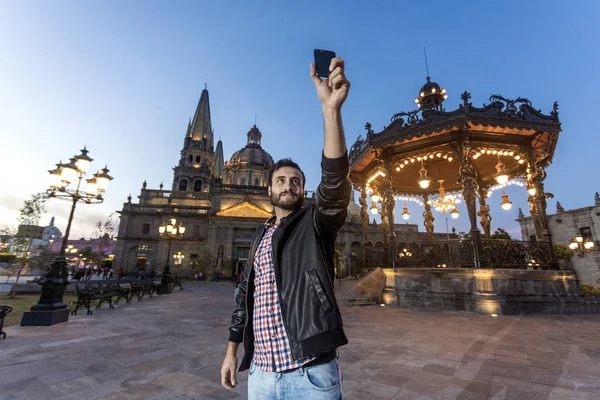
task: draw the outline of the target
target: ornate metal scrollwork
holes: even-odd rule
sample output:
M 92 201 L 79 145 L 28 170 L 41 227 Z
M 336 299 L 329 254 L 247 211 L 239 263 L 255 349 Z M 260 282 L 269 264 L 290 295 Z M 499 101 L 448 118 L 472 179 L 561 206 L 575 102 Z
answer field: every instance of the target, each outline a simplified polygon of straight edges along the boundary
M 504 98 L 504 97 L 498 94 L 499 95 L 491 95 L 489 99 L 490 101 L 495 102 L 503 103 L 503 111 L 509 115 L 517 115 L 523 117 L 522 108 L 523 106 L 527 106 L 531 107 L 532 103 L 527 98 L 519 97 L 513 100 Z M 517 107 L 520 102 L 521 106 Z
M 349 153 L 349 159 L 352 160 L 356 158 L 361 152 L 365 141 L 362 137 L 362 135 L 359 135 L 356 140 L 354 144 L 351 147 Z
M 463 104 L 462 105 L 466 107 L 467 106 L 471 106 L 472 104 L 472 103 L 468 101 L 471 99 L 471 94 L 468 92 L 466 91 L 462 93 L 460 97 L 463 102 Z
M 393 115 L 390 121 L 394 121 L 398 120 L 400 121 L 400 125 L 401 127 L 405 126 L 405 122 L 403 118 L 401 117 L 407 117 L 406 125 L 409 125 L 417 123 L 421 121 L 418 114 L 421 110 L 415 110 L 407 112 L 402 111 Z

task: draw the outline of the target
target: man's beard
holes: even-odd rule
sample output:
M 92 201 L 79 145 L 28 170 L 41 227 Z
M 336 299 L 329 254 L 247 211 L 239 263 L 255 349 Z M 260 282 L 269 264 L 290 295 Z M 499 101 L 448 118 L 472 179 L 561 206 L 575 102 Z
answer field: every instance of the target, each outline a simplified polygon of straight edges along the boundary
M 303 205 L 304 201 L 304 197 L 303 193 L 299 194 L 294 194 L 287 192 L 291 196 L 289 197 L 281 198 L 285 192 L 278 195 L 271 193 L 271 204 L 276 207 L 289 211 L 296 211 L 301 209 Z

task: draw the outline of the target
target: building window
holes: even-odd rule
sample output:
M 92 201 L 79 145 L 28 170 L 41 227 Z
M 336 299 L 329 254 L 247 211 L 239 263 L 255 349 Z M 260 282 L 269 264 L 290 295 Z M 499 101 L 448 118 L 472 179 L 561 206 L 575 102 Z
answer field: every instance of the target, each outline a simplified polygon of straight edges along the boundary
M 246 178 L 244 175 L 241 179 L 241 185 L 246 185 Z
M 149 234 L 150 232 L 150 223 L 143 223 L 142 226 L 142 234 Z
M 586 240 L 594 241 L 593 240 L 592 232 L 590 227 L 581 227 L 583 228 L 579 228 L 580 235 L 584 238 L 584 242 Z
M 200 180 L 196 180 L 194 183 L 194 189 L 192 189 L 196 192 L 198 192 L 202 190 L 202 181 Z
M 188 162 L 191 163 L 192 163 L 193 159 L 193 156 L 190 154 L 188 157 Z
M 193 228 L 193 236 L 196 237 L 202 236 L 202 225 L 194 225 Z
M 188 183 L 186 179 L 181 179 L 179 183 L 179 191 L 187 191 L 187 183 Z
M 198 154 L 196 157 L 196 163 L 200 163 L 200 157 Z
M 259 186 L 260 185 L 260 181 L 258 177 L 256 177 L 254 183 L 255 186 Z

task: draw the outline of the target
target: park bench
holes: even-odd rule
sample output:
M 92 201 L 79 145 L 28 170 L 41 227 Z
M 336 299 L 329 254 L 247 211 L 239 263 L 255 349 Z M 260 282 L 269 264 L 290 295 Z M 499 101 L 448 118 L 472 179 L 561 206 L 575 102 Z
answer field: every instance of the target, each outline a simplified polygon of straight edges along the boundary
M 80 285 L 76 283 L 75 288 L 76 286 L 77 301 L 75 309 L 71 311 L 71 315 L 76 315 L 78 308 L 83 307 L 87 308 L 87 315 L 93 314 L 91 310 L 90 311 L 91 302 L 94 298 L 95 294 L 92 290 L 92 287 L 88 285 L 84 287 L 80 287 Z
M 94 294 L 93 300 L 98 300 L 98 304 L 96 305 L 95 309 L 100 309 L 101 305 L 105 302 L 109 302 L 109 309 L 114 309 L 113 297 L 117 297 L 119 300 L 120 291 L 115 288 L 116 287 L 109 285 L 99 284 L 92 287 L 92 291 Z
M 88 284 L 82 288 L 79 284 L 76 284 L 77 303 L 75 309 L 71 311 L 71 315 L 76 315 L 79 308 L 83 307 L 87 308 L 87 315 L 93 314 L 90 308 L 93 301 L 98 300 L 98 303 L 95 308 L 99 309 L 104 302 L 109 302 L 109 309 L 114 309 L 114 305 L 122 298 L 128 299 L 127 304 L 130 302 L 130 289 L 123 288 L 119 285 L 106 285 L 100 284 L 92 285 Z M 113 302 L 113 297 L 116 297 L 116 301 Z
M 3 330 L 4 319 L 11 311 L 12 313 L 12 306 L 8 305 L 0 305 L 0 337 L 2 337 L 2 339 L 6 339 L 6 334 Z

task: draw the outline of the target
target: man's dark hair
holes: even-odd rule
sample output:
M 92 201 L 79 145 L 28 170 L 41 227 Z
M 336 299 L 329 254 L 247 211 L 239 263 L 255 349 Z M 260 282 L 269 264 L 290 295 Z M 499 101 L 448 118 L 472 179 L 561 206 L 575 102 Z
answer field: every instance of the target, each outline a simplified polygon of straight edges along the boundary
M 289 158 L 285 158 L 278 161 L 274 164 L 268 172 L 267 179 L 267 186 L 270 187 L 272 186 L 272 177 L 276 171 L 283 167 L 290 167 L 296 169 L 301 173 L 302 177 L 302 184 L 304 188 L 306 182 L 305 175 L 303 171 L 300 168 L 298 164 L 294 162 Z

